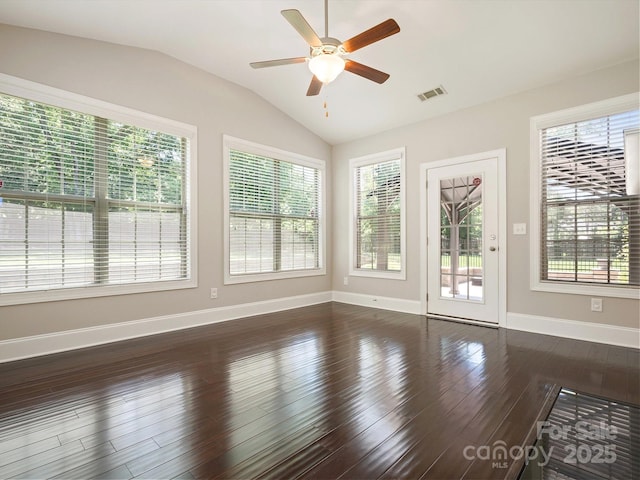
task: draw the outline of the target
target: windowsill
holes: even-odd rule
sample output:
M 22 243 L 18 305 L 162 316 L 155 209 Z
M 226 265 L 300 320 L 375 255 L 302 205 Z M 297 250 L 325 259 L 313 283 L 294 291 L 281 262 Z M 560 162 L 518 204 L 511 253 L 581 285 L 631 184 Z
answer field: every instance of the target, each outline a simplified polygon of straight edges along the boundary
M 350 276 L 366 277 L 373 278 L 385 279 L 398 280 L 406 280 L 406 275 L 404 271 L 396 272 L 378 271 L 374 270 L 352 269 L 349 273 Z
M 147 283 L 120 285 L 95 286 L 76 288 L 60 289 L 14 293 L 6 293 L 0 295 L 0 306 L 19 305 L 35 303 L 69 300 L 74 300 L 99 297 L 153 292 L 196 288 L 198 285 L 195 279 L 189 280 L 165 281 Z
M 268 281 L 299 278 L 326 275 L 326 268 L 318 268 L 320 269 L 306 270 L 296 270 L 281 272 L 258 273 L 239 275 L 233 275 L 225 274 L 224 284 L 228 285 L 248 283 Z
M 619 286 L 565 283 L 566 282 L 537 281 L 539 282 L 532 282 L 531 290 L 538 291 L 555 293 L 605 297 L 614 298 L 619 298 L 640 299 L 640 288 L 631 286 Z

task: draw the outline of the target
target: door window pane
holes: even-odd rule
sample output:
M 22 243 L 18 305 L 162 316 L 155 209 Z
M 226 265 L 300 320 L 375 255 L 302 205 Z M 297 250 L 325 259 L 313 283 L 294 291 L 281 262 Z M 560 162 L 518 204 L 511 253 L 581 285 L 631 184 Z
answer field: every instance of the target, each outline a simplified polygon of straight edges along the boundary
M 441 220 L 441 254 L 441 281 L 440 290 L 442 298 L 458 299 L 481 302 L 484 298 L 483 281 L 482 237 L 482 175 L 472 175 L 471 176 L 448 178 L 440 181 Z

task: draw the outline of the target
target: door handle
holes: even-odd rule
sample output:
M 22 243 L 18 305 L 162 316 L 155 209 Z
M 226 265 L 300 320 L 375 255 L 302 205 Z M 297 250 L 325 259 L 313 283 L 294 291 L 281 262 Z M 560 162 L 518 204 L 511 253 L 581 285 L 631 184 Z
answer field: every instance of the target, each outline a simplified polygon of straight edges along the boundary
M 497 250 L 498 249 L 494 246 L 489 247 L 489 250 L 492 251 L 492 252 Z

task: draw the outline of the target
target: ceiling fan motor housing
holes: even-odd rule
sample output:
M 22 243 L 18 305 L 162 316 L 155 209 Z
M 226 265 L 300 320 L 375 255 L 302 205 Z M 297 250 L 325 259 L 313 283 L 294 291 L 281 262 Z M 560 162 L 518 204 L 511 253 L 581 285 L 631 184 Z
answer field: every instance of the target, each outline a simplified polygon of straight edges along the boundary
M 330 37 L 324 37 L 320 39 L 322 43 L 322 47 L 310 47 L 310 53 L 312 57 L 322 54 L 331 54 L 344 55 L 347 53 L 342 46 L 342 42 L 337 39 Z

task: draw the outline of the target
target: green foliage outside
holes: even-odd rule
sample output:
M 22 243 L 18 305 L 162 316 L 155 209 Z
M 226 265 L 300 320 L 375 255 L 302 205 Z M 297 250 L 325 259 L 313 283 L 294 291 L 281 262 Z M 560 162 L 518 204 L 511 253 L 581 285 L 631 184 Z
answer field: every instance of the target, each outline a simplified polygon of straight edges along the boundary
M 0 94 L 0 179 L 4 182 L 0 194 L 0 267 L 3 283 L 17 289 L 48 285 L 47 272 L 59 272 L 61 283 L 83 284 L 165 279 L 170 269 L 172 278 L 184 278 L 186 270 L 185 244 L 184 195 L 186 184 L 186 139 L 16 97 Z M 109 277 L 106 270 L 129 269 L 122 275 Z M 98 208 L 100 201 L 106 208 Z
M 96 169 L 100 164 L 101 152 L 106 149 L 108 184 L 108 195 L 109 199 L 180 205 L 182 201 L 184 178 L 183 147 L 179 137 L 114 122 L 100 122 L 96 117 L 7 95 L 0 95 L 0 175 L 4 183 L 3 191 L 19 191 L 38 194 L 61 195 L 78 198 L 95 196 Z M 100 127 L 103 123 L 107 125 L 105 133 Z
M 472 208 L 461 208 L 458 214 L 460 219 L 458 226 L 458 249 L 473 252 L 478 252 L 482 244 L 482 227 L 483 215 L 482 204 L 479 204 Z M 450 243 L 452 225 L 444 205 L 441 204 L 441 247 L 443 251 L 449 251 L 452 247 Z M 449 209 L 455 208 L 454 204 L 449 204 Z
M 243 213 L 277 215 L 289 217 L 298 217 L 315 218 L 318 214 L 318 173 L 316 169 L 247 153 L 232 150 L 229 167 L 229 191 L 230 211 L 234 213 Z
M 358 268 L 376 270 L 397 271 L 401 269 L 400 257 L 401 253 L 400 225 L 401 219 L 400 184 L 401 180 L 400 161 L 395 160 L 387 162 L 358 167 L 358 207 L 357 240 L 358 250 L 357 254 Z
M 232 274 L 237 274 L 317 268 L 319 264 L 319 171 L 314 168 L 231 149 L 229 163 L 230 256 L 230 269 Z

